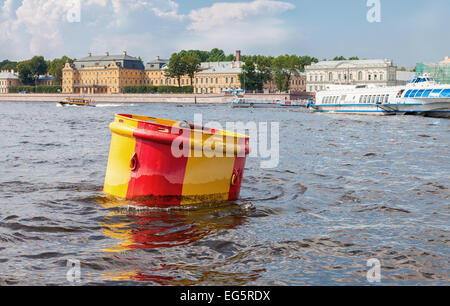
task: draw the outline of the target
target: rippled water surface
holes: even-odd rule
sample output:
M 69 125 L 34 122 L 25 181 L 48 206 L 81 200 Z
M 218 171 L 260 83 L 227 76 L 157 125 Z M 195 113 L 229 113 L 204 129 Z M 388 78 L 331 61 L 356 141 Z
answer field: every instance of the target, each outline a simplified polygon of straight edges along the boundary
M 96 108 L 56 107 L 54 103 L 0 103 L 0 144 L 0 284 L 40 285 L 44 284 L 67 285 L 68 259 L 75 259 L 81 262 L 81 284 L 216 285 L 326 285 L 339 284 L 366 285 L 367 259 L 376 258 L 381 262 L 382 284 L 449 284 L 450 120 L 415 117 L 382 117 L 312 114 L 297 110 L 275 109 L 247 110 L 231 109 L 226 106 L 167 105 L 161 104 L 102 105 Z M 155 210 L 139 211 L 127 208 L 128 204 L 106 197 L 102 192 L 111 135 L 108 127 L 115 113 L 128 113 L 192 121 L 195 113 L 202 113 L 204 121 L 280 121 L 280 163 L 276 169 L 261 169 L 259 159 L 248 157 L 240 201 L 226 205 L 185 210 Z

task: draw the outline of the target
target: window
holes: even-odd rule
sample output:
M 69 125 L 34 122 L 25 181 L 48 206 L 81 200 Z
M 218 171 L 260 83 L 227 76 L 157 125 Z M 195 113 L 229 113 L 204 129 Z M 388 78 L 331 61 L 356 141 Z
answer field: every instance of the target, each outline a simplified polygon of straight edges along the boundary
M 372 75 L 370 73 L 368 76 L 368 77 L 369 82 L 372 78 Z
M 332 81 L 333 79 L 332 71 L 331 73 L 330 71 L 328 77 L 329 81 Z
M 408 90 L 404 96 L 405 98 L 410 97 L 411 91 L 412 93 L 412 90 Z
M 358 80 L 360 80 L 361 81 L 363 77 L 361 70 L 358 74 Z
M 384 102 L 387 103 L 389 102 L 389 95 L 386 95 L 385 98 Z
M 434 89 L 430 95 L 430 97 L 439 97 L 439 93 L 440 95 L 441 91 L 444 91 L 441 89 L 435 89 L 435 91 Z
M 450 97 L 450 89 L 446 89 L 442 91 L 440 95 L 442 97 Z
M 414 97 L 418 91 L 419 90 L 414 90 L 410 93 L 410 97 Z
M 416 93 L 415 97 L 421 97 L 425 90 L 420 90 Z
M 429 97 L 429 96 L 432 91 L 433 90 L 425 90 L 422 96 L 423 97 Z

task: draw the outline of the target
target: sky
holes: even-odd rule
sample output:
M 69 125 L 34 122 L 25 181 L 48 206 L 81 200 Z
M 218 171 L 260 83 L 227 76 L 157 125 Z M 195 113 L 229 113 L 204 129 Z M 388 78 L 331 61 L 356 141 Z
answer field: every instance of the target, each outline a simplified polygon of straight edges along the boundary
M 446 0 L 277 0 L 226 0 L 218 1 L 196 0 L 0 0 L 0 59 L 21 60 L 42 54 L 47 60 L 65 55 L 74 58 L 84 57 L 90 52 L 95 55 L 102 55 L 107 51 L 111 54 L 121 54 L 125 49 L 131 56 L 139 56 L 146 62 L 158 56 L 169 58 L 172 53 L 185 49 L 208 50 L 219 47 L 229 54 L 241 49 L 243 54 L 259 54 L 276 56 L 282 54 L 311 55 L 321 60 L 338 56 L 368 58 L 390 58 L 400 66 L 414 66 L 418 62 L 437 62 L 450 55 L 449 19 L 450 1 Z M 379 3 L 380 22 L 368 22 L 367 14 L 377 8 Z

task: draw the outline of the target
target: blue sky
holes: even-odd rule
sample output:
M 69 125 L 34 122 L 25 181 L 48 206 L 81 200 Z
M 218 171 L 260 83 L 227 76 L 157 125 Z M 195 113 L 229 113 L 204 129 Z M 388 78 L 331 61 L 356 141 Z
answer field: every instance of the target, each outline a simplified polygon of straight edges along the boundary
M 126 49 L 129 54 L 142 57 L 146 62 L 156 56 L 169 57 L 172 52 L 190 48 L 207 49 L 218 47 L 231 54 L 238 48 L 245 54 L 259 54 L 272 55 L 287 54 L 310 55 L 322 59 L 342 55 L 346 57 L 356 55 L 362 58 L 392 58 L 399 66 L 413 66 L 418 62 L 436 62 L 450 54 L 450 43 L 448 31 L 450 27 L 450 0 L 419 1 L 415 0 L 379 0 L 381 7 L 381 23 L 369 23 L 366 18 L 369 8 L 366 0 L 316 0 L 312 1 L 294 0 L 226 0 L 218 1 L 196 0 L 0 0 L 0 59 L 20 60 L 38 54 L 50 58 L 66 55 L 77 58 L 84 57 L 89 51 L 95 54 L 120 53 Z M 80 22 L 70 22 L 67 12 L 78 12 L 75 4 L 80 1 Z

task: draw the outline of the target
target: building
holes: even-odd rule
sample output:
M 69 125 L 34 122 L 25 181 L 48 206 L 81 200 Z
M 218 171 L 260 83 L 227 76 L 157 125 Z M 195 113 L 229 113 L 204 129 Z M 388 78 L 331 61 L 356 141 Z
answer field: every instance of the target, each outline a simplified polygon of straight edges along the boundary
M 104 56 L 94 56 L 90 53 L 85 57 L 76 61 L 72 64 L 66 63 L 62 75 L 62 92 L 68 94 L 111 94 L 122 93 L 126 86 L 192 86 L 195 94 L 220 94 L 226 90 L 242 88 L 239 76 L 242 72 L 244 64 L 241 60 L 241 53 L 238 49 L 235 61 L 213 62 L 203 62 L 192 80 L 188 75 L 182 76 L 178 85 L 178 79 L 168 77 L 167 72 L 169 60 L 158 57 L 153 61 L 148 62 L 144 67 L 142 60 L 129 56 L 125 50 L 122 55 L 109 55 L 108 51 Z M 290 92 L 304 92 L 306 87 L 306 74 L 300 74 L 292 77 Z M 271 82 L 264 86 L 269 92 L 274 91 L 275 87 Z
M 450 56 L 446 56 L 443 61 L 438 62 L 441 64 L 450 64 Z
M 5 70 L 0 72 L 0 94 L 4 94 L 9 93 L 11 87 L 20 86 L 21 84 L 19 80 L 18 75 L 14 70 L 8 71 L 10 70 Z
M 416 73 L 419 75 L 424 73 L 429 74 L 436 79 L 437 82 L 444 84 L 450 84 L 450 57 L 446 56 L 444 60 L 437 63 L 418 63 L 416 67 Z
M 327 85 L 335 84 L 358 85 L 368 85 L 372 84 L 380 86 L 396 86 L 396 75 L 397 67 L 392 60 L 386 59 L 372 59 L 370 60 L 356 60 L 334 61 L 322 61 L 305 67 L 306 73 L 306 90 L 310 92 L 316 92 L 325 89 Z
M 39 76 L 37 80 L 36 85 L 44 85 L 46 86 L 53 85 L 53 81 L 54 77 L 51 75 L 41 75 L 43 76 Z
M 291 76 L 289 91 L 289 93 L 294 93 L 305 92 L 306 90 L 306 73 L 301 72 L 295 75 Z M 264 93 L 275 93 L 279 91 L 273 81 L 269 81 L 264 84 Z
M 167 77 L 167 72 L 169 61 L 168 59 L 161 59 L 158 55 L 155 60 L 147 63 L 145 67 L 145 78 L 144 82 L 146 85 L 157 86 L 178 86 L 178 80 L 176 79 Z M 182 87 L 191 85 L 191 79 L 187 76 L 183 76 L 180 81 Z
M 194 93 L 222 93 L 223 90 L 236 89 L 240 89 L 241 87 L 239 76 L 242 72 L 243 61 L 232 61 L 230 62 L 211 62 L 201 63 L 200 71 L 196 73 L 194 80 Z
M 124 86 L 136 86 L 144 84 L 144 66 L 141 60 L 130 56 L 124 51 L 122 55 L 111 55 L 107 52 L 102 56 L 94 56 L 90 53 L 85 57 L 74 62 L 73 64 L 67 63 L 63 69 L 63 76 L 62 87 L 63 93 L 83 93 L 90 94 L 101 93 L 105 94 L 122 93 Z

